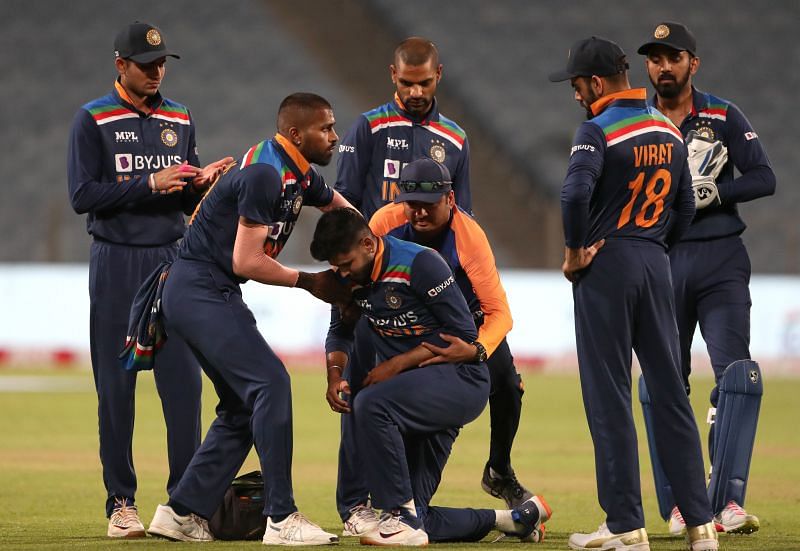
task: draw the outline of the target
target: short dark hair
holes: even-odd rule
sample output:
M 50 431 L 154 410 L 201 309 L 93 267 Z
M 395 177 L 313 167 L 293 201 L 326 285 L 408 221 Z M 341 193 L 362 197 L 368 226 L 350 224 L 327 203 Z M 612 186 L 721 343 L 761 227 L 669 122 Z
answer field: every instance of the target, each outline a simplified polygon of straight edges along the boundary
M 409 37 L 401 42 L 396 48 L 394 54 L 394 61 L 395 65 L 401 61 L 406 65 L 415 66 L 423 65 L 431 60 L 436 68 L 439 64 L 439 58 L 438 49 L 432 41 L 422 37 Z
M 350 252 L 364 235 L 371 235 L 372 233 L 365 218 L 357 211 L 348 207 L 340 207 L 324 213 L 317 222 L 310 248 L 310 253 L 313 258 L 319 261 L 328 261 L 337 255 Z
M 320 109 L 332 109 L 331 104 L 323 97 L 313 93 L 303 92 L 296 92 L 284 98 L 279 107 L 277 117 L 277 126 L 279 131 L 293 126 L 298 127 L 303 127 L 310 118 L 313 113 Z

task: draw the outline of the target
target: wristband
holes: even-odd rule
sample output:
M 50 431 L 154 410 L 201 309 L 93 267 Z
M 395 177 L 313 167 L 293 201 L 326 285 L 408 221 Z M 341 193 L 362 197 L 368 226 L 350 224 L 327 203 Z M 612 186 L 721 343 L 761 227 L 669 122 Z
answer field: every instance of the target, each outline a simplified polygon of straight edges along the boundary
M 151 173 L 148 178 L 148 186 L 154 194 L 157 191 L 156 186 L 154 175 L 154 173 Z

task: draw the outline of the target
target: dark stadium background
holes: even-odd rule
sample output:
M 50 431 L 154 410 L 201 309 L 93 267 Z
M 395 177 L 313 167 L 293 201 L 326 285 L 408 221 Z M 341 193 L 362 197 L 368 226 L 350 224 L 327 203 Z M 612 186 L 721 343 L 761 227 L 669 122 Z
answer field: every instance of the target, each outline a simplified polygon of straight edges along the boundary
M 778 196 L 740 206 L 749 228 L 745 235 L 755 273 L 797 273 L 800 269 L 800 229 L 795 215 L 800 205 L 797 146 L 800 43 L 797 39 L 800 2 L 789 0 L 767 2 L 674 0 L 660 3 L 649 1 L 430 1 L 422 0 L 322 1 L 239 0 L 229 1 L 3 0 L 0 4 L 1 100 L 0 155 L 3 177 L 0 205 L 0 262 L 86 262 L 89 242 L 83 218 L 69 208 L 66 190 L 66 142 L 73 114 L 85 102 L 108 92 L 115 76 L 112 43 L 117 29 L 136 18 L 161 26 L 168 45 L 182 55 L 182 60 L 170 60 L 162 92 L 190 107 L 197 126 L 201 158 L 207 162 L 228 154 L 239 157 L 248 146 L 274 133 L 274 114 L 281 98 L 294 91 L 315 91 L 333 102 L 341 136 L 360 113 L 391 98 L 392 89 L 387 68 L 395 43 L 412 34 L 428 36 L 439 46 L 445 74 L 438 95 L 442 112 L 462 125 L 469 134 L 472 151 L 472 186 L 476 215 L 488 231 L 502 268 L 556 268 L 561 264 L 562 244 L 558 195 L 573 132 L 583 117 L 567 84 L 549 84 L 547 73 L 564 65 L 568 47 L 575 39 L 595 34 L 616 40 L 630 56 L 632 85 L 649 87 L 641 58 L 634 52 L 661 19 L 684 21 L 697 35 L 702 64 L 695 82 L 701 88 L 736 102 L 750 119 L 768 151 L 778 178 Z M 281 259 L 289 263 L 310 263 L 306 248 L 315 216 L 309 210 Z M 324 172 L 331 183 L 335 175 L 335 161 Z

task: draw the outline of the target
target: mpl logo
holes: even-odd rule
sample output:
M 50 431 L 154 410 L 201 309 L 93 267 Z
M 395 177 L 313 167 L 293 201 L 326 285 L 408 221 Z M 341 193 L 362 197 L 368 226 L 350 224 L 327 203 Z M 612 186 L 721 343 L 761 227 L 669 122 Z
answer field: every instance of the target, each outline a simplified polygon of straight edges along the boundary
M 131 172 L 133 168 L 132 154 L 115 154 L 115 167 L 117 172 Z
M 400 161 L 396 160 L 389 159 L 385 159 L 384 166 L 384 178 L 399 178 L 400 172 Z
M 410 147 L 405 139 L 393 138 L 387 136 L 387 148 L 391 149 L 400 150 L 406 150 Z
M 123 142 L 127 143 L 138 142 L 138 138 L 135 132 L 129 131 L 115 131 L 115 141 L 118 143 Z

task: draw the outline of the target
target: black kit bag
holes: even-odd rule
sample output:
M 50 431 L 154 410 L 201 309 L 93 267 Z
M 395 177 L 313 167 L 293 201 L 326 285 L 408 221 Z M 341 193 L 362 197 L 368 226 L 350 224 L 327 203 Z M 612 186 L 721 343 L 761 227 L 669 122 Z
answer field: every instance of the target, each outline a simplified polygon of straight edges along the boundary
M 260 471 L 254 471 L 235 478 L 224 495 L 222 503 L 209 522 L 209 529 L 215 538 L 221 540 L 261 540 L 265 532 L 267 520 L 263 515 L 264 503 L 264 485 L 262 476 Z

